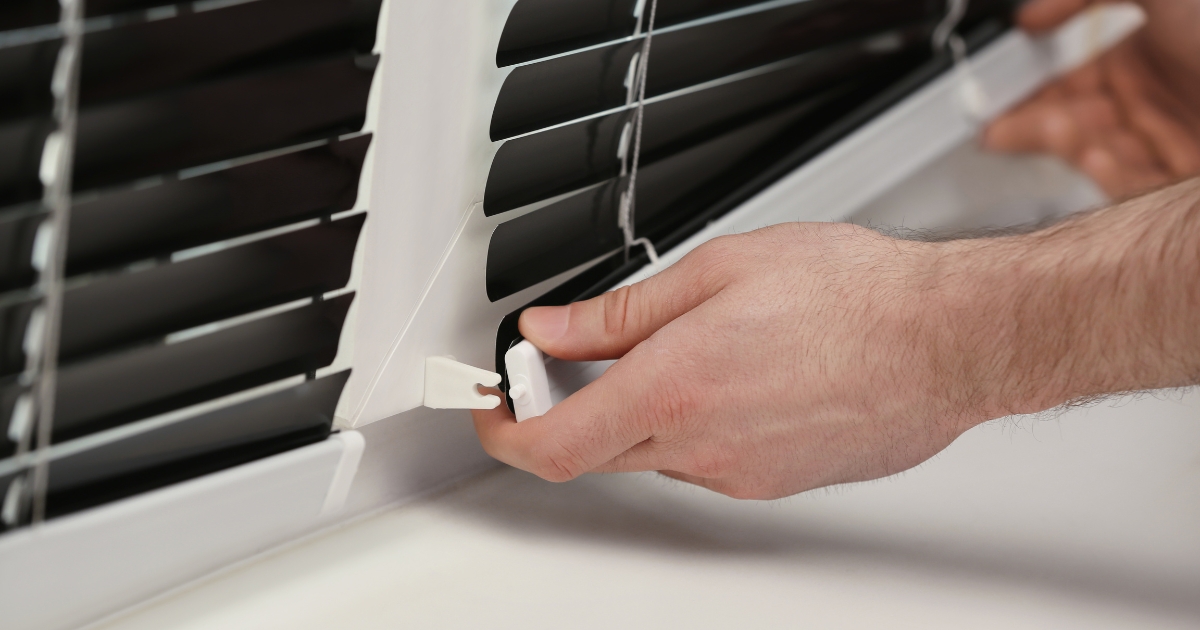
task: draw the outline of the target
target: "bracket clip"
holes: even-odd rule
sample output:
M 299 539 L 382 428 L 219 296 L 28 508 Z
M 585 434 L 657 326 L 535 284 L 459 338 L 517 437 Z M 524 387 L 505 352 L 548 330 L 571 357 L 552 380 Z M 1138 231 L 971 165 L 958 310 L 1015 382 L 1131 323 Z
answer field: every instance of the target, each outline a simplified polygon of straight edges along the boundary
M 505 360 L 510 386 L 508 393 L 513 403 L 513 408 L 518 422 L 545 414 L 553 405 L 544 356 L 541 351 L 526 339 L 515 345 L 506 352 Z
M 449 357 L 426 357 L 425 373 L 424 406 L 436 409 L 493 409 L 500 405 L 501 399 L 495 395 L 482 395 L 477 391 L 478 386 L 494 387 L 500 383 L 501 375 L 460 363 Z

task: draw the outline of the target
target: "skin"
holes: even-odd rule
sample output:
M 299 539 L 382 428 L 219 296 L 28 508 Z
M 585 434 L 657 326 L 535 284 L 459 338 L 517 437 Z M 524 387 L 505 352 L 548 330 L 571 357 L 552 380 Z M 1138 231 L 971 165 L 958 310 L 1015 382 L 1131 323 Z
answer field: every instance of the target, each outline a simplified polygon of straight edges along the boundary
M 992 418 L 1038 411 L 1114 393 L 1200 384 L 1200 228 L 1200 180 L 1193 179 L 1027 235 L 936 243 L 903 242 L 851 224 L 787 224 L 711 241 L 649 280 L 570 306 L 528 309 L 519 320 L 522 333 L 545 352 L 567 360 L 619 359 L 603 376 L 542 416 L 518 424 L 505 406 L 473 414 L 482 446 L 493 457 L 552 481 L 564 482 L 586 473 L 654 471 L 740 499 L 774 499 L 825 486 L 886 477 L 924 462 L 971 428 Z
M 1200 36 L 1200 0 L 1142 0 L 1139 4 L 1147 11 L 1148 26 L 1112 51 L 1048 87 L 1025 104 L 995 122 L 984 135 L 984 146 L 996 151 L 1012 153 L 1046 153 L 1056 155 L 1090 176 L 1113 199 L 1125 198 L 1200 173 Z M 1089 5 L 1100 3 L 1093 0 L 1036 0 L 1024 6 L 1018 22 L 1028 30 L 1038 34 L 1053 29 Z

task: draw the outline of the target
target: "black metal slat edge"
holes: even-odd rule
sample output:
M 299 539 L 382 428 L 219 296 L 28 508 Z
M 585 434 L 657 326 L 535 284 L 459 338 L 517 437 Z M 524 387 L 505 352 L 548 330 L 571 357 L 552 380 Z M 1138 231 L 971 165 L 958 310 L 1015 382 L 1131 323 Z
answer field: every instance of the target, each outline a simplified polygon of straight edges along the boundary
M 68 290 L 64 296 L 60 360 L 69 361 L 118 346 L 160 338 L 164 335 L 311 296 L 320 295 L 344 287 L 349 280 L 355 247 L 366 217 L 363 213 L 182 261 L 134 272 L 102 277 L 93 282 Z
M 695 90 L 662 97 L 646 104 L 642 152 L 643 165 L 663 156 L 654 154 L 678 150 L 667 145 L 686 145 L 720 133 L 732 123 L 792 99 L 798 99 L 845 81 L 847 76 L 861 76 L 917 48 L 927 48 L 931 27 L 921 26 L 897 29 L 792 57 Z M 618 150 L 625 125 L 631 121 L 635 110 L 630 108 L 504 141 L 493 158 L 484 194 L 485 215 L 491 216 L 588 186 L 619 175 L 620 165 Z
M 257 71 L 270 66 L 342 53 L 369 54 L 374 46 L 380 0 L 255 0 L 197 12 L 177 11 L 174 17 L 116 25 L 112 28 L 92 29 L 85 36 L 79 101 L 85 108 L 100 102 L 118 100 L 194 82 Z
M 196 177 L 170 180 L 155 186 L 126 189 L 102 194 L 74 206 L 68 243 L 68 276 L 163 255 L 205 243 L 214 242 L 350 209 L 357 201 L 361 173 L 372 136 L 368 134 L 245 164 Z
M 341 55 L 313 62 L 274 68 L 263 72 L 227 78 L 112 104 L 82 109 L 80 113 L 75 176 L 75 190 L 84 190 L 251 154 L 359 131 L 365 121 L 367 100 L 378 57 Z
M 330 433 L 334 411 L 342 390 L 350 374 L 348 370 L 303 383 L 287 389 L 160 427 L 66 457 L 51 464 L 49 513 L 56 516 L 204 475 L 323 439 Z
M 63 366 L 59 373 L 54 434 L 55 443 L 170 411 L 299 374 L 309 373 L 328 365 L 335 359 L 342 325 L 355 294 L 351 293 L 176 343 L 144 347 Z
M 496 58 L 498 67 L 506 67 L 613 41 L 634 35 L 637 20 L 632 12 L 638 0 L 587 0 L 568 4 L 557 0 L 519 0 L 511 10 L 500 39 Z M 762 0 L 659 0 L 655 27 L 663 28 L 757 4 L 764 4 Z
M 656 96 L 851 39 L 892 28 L 899 24 L 936 20 L 940 13 L 931 9 L 927 0 L 859 0 L 851 6 L 842 1 L 811 0 L 655 35 L 646 94 Z M 497 97 L 490 128 L 493 141 L 527 133 L 625 105 L 627 98 L 627 77 L 630 61 L 640 48 L 640 41 L 624 41 L 514 68 L 506 78 Z
M 57 0 L 5 0 L 5 6 L 0 9 L 0 31 L 6 31 L 51 24 L 58 21 L 61 9 Z

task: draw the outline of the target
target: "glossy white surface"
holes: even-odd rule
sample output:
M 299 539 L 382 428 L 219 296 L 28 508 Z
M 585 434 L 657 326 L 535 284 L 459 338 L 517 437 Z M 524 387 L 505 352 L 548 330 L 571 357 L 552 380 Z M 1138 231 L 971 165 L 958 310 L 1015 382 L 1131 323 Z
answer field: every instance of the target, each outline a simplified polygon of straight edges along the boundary
M 7 630 L 72 628 L 128 606 L 328 524 L 339 515 L 363 451 L 363 436 L 345 431 L 321 442 L 275 456 L 52 520 L 40 526 L 17 530 L 0 537 L 0 626 Z
M 435 498 L 386 512 L 217 577 L 104 626 L 108 630 L 156 629 L 479 627 L 497 628 L 728 627 L 911 628 L 1196 628 L 1200 623 L 1200 410 L 1200 393 L 1113 401 L 1048 419 L 1004 420 L 977 428 L 929 463 L 896 478 L 766 503 L 738 502 L 649 475 L 589 477 L 560 486 L 508 469 L 477 478 Z

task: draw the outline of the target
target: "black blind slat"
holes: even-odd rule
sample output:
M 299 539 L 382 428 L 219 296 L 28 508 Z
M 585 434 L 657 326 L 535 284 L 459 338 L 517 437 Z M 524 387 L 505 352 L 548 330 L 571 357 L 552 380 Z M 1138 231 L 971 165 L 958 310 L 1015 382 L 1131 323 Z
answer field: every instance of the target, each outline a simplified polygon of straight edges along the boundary
M 0 122 L 0 207 L 31 201 L 42 198 L 43 190 L 38 174 L 42 152 L 46 138 L 52 130 L 54 126 L 50 116 L 18 119 Z
M 60 357 L 65 361 L 123 344 L 150 339 L 176 331 L 342 288 L 348 282 L 355 245 L 366 216 L 362 214 L 151 269 L 108 277 L 71 290 L 64 294 Z
M 235 77 L 128 101 L 81 110 L 77 140 L 75 189 L 85 189 L 208 163 L 360 130 L 365 119 L 366 105 L 376 61 L 374 57 L 338 56 L 330 59 Z
M 692 136 L 774 104 L 826 88 L 897 56 L 913 46 L 927 46 L 928 28 L 890 32 L 888 38 L 873 38 L 809 53 L 794 60 L 790 66 L 646 105 L 642 143 L 644 153 L 653 153 Z M 634 118 L 632 109 L 505 141 L 496 152 L 485 190 L 484 209 L 489 216 L 586 186 L 618 175 L 620 164 L 617 151 L 625 124 Z
M 11 420 L 16 403 L 21 394 L 25 392 L 25 388 L 18 383 L 16 377 L 6 377 L 0 385 L 0 426 L 4 427 L 4 431 L 0 435 L 0 460 L 9 457 L 16 453 L 17 444 L 11 441 L 7 433 L 7 429 Z M 7 483 L 0 478 L 0 488 L 7 488 Z
M 274 438 L 221 450 L 192 458 L 174 461 L 145 471 L 137 471 L 128 475 L 102 481 L 98 483 L 49 494 L 47 500 L 47 516 L 52 518 L 105 504 L 269 457 L 322 441 L 330 435 L 330 431 L 323 427 L 316 427 L 302 432 L 290 433 Z
M 32 285 L 37 278 L 37 273 L 32 265 L 32 254 L 36 234 L 46 215 L 40 204 L 35 203 L 20 207 L 16 207 L 0 213 L 0 292 Z
M 374 44 L 379 3 L 350 0 L 258 0 L 214 10 L 181 14 L 173 18 L 136 23 L 86 34 L 79 95 L 82 106 L 129 97 L 223 75 L 243 73 L 278 63 L 289 63 L 341 53 L 370 53 Z
M 328 365 L 335 357 L 342 324 L 354 295 L 350 294 L 177 343 L 144 347 L 63 366 L 59 370 L 54 435 L 55 442 L 72 438 L 317 369 Z
M 53 99 L 50 88 L 53 71 L 61 45 L 61 39 L 48 40 L 0 49 L 0 121 L 39 114 L 48 115 L 53 107 Z
M 624 240 L 617 225 L 617 200 L 625 180 L 614 180 L 601 187 L 566 199 L 498 226 L 492 236 L 487 257 L 487 291 L 493 302 L 620 248 Z M 795 105 L 640 169 L 638 178 L 636 223 L 641 226 L 654 221 L 656 214 L 676 199 L 731 167 L 824 102 L 818 98 Z
M 647 85 L 647 96 L 655 96 L 853 38 L 914 21 L 931 20 L 940 13 L 930 10 L 930 0 L 812 0 L 806 2 L 655 35 Z M 640 39 L 602 47 L 513 68 L 498 95 L 491 126 L 491 139 L 499 140 L 625 105 L 627 95 L 626 82 L 630 59 L 641 47 Z
M 50 467 L 50 512 L 59 515 L 213 472 L 326 437 L 330 431 L 337 401 L 350 373 L 346 371 L 301 384 L 285 390 L 167 425 L 53 461 Z
M 57 0 L 5 0 L 0 7 L 0 31 L 50 24 L 54 23 L 59 20 L 61 10 Z
M 371 136 L 362 136 L 243 165 L 190 179 L 169 181 L 157 186 L 110 193 L 73 206 L 68 244 L 68 275 L 73 275 L 103 267 L 126 263 L 317 216 L 352 209 L 357 199 L 360 175 Z
M 577 0 L 573 2 L 558 0 L 519 0 L 513 7 L 507 19 L 498 46 L 497 65 L 502 67 L 631 35 L 637 21 L 632 12 L 638 0 Z
M 85 6 L 86 16 L 91 17 L 107 15 L 123 12 L 161 7 L 178 4 L 171 0 L 87 0 Z
M 38 304 L 37 300 L 29 299 L 12 304 L 0 309 L 0 377 L 7 377 L 18 373 L 25 369 L 26 363 L 26 357 L 23 346 L 25 336 L 31 316 Z M 0 430 L 5 430 L 7 426 L 7 417 L 0 415 Z
M 681 22 L 728 11 L 761 3 L 764 0 L 659 0 L 656 24 L 659 28 L 670 26 Z
M 572 2 L 557 0 L 520 0 L 513 8 L 505 24 L 498 48 L 497 61 L 498 66 L 506 66 L 605 42 L 632 35 L 636 26 L 636 19 L 632 13 L 638 0 L 576 0 Z M 685 21 L 759 3 L 763 0 L 660 0 L 657 8 L 656 25 L 661 28 Z

